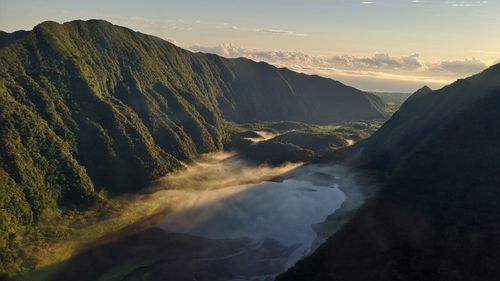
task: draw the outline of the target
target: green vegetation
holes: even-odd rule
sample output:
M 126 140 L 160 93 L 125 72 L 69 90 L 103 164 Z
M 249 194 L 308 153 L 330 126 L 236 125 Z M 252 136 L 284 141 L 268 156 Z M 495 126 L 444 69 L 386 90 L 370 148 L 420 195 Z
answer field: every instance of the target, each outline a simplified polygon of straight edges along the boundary
M 7 253 L 11 255 L 11 262 L 3 264 L 5 272 L 31 271 L 37 269 L 44 269 L 36 273 L 36 280 L 44 280 L 43 276 L 49 273 L 53 264 L 62 262 L 74 255 L 83 245 L 135 223 L 165 208 L 161 200 L 137 200 L 126 196 L 118 198 L 114 198 L 106 204 L 102 204 L 85 211 L 66 211 L 63 216 L 56 217 L 52 216 L 49 220 L 42 220 L 35 226 L 30 227 L 26 226 L 19 227 L 19 229 L 9 242 Z M 35 280 L 35 275 L 27 275 L 28 280 Z
M 18 248 L 27 248 L 18 242 L 19 237 L 36 237 L 32 240 L 42 241 L 52 235 L 59 239 L 64 233 L 45 233 L 46 229 L 30 228 L 44 222 L 56 220 L 73 211 L 103 203 L 106 199 L 104 195 L 135 191 L 145 186 L 151 181 L 178 167 L 178 159 L 187 161 L 199 153 L 220 150 L 226 137 L 225 124 L 214 104 L 204 92 L 210 85 L 198 85 L 192 80 L 200 79 L 192 70 L 179 65 L 190 65 L 188 53 L 162 41 L 102 22 L 92 21 L 61 25 L 49 22 L 38 26 L 22 40 L 0 50 L 0 120 L 1 139 L 0 143 L 1 215 L 0 240 L 2 272 L 15 272 L 26 268 L 20 262 L 26 260 L 16 252 Z M 158 57 L 165 59 L 164 65 L 171 67 L 160 67 Z M 180 75 L 171 75 L 176 70 Z
M 297 122 L 265 122 L 254 124 L 245 124 L 244 127 L 260 131 L 266 131 L 277 135 L 271 139 L 262 141 L 255 144 L 247 139 L 256 136 L 249 136 L 247 132 L 235 135 L 231 144 L 233 148 L 238 150 L 249 159 L 259 163 L 265 163 L 273 165 L 283 164 L 289 162 L 305 162 L 317 159 L 327 158 L 341 148 L 352 145 L 358 141 L 363 139 L 369 136 L 381 126 L 383 120 L 370 120 L 368 121 L 344 122 L 333 125 L 326 125 L 322 126 L 306 124 Z
M 394 114 L 400 107 L 412 94 L 413 93 L 407 93 L 387 92 L 373 92 L 373 94 L 379 97 L 386 103 L 386 107 L 385 111 L 390 115 Z M 425 88 L 430 90 L 428 87 Z
M 246 122 L 290 120 L 298 122 L 319 123 L 381 117 L 384 104 L 379 98 L 329 79 L 301 74 L 244 59 L 229 60 L 213 55 L 188 52 L 156 37 L 146 35 L 102 21 L 92 20 L 65 23 L 45 22 L 35 27 L 32 31 L 13 34 L 1 33 L 0 65 L 0 274 L 12 274 L 48 264 L 54 260 L 71 254 L 79 243 L 117 229 L 139 218 L 135 217 L 99 226 L 99 222 L 111 208 L 117 195 L 140 191 L 152 181 L 180 167 L 180 161 L 189 161 L 200 154 L 220 150 L 231 141 L 231 137 L 246 130 L 233 122 Z M 73 246 L 66 244 L 52 254 L 35 254 L 49 248 L 53 241 L 75 240 Z M 81 233 L 75 225 L 92 226 L 82 228 L 89 234 Z

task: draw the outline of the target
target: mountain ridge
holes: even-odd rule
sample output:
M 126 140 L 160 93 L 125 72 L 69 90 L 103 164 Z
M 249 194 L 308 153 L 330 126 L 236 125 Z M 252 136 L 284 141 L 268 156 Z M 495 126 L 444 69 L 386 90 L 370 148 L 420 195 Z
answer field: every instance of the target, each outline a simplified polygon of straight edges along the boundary
M 29 31 L 21 30 L 10 33 L 6 32 L 0 30 L 0 48 L 5 47 L 21 39 L 29 33 Z
M 381 187 L 377 194 L 364 205 L 348 224 L 333 236 L 313 254 L 282 275 L 278 280 L 397 280 L 498 280 L 500 273 L 497 266 L 500 261 L 499 217 L 500 183 L 497 175 L 500 168 L 500 131 L 496 125 L 500 120 L 498 109 L 500 102 L 500 65 L 496 65 L 480 73 L 418 98 L 408 100 L 394 116 L 376 133 L 356 148 L 361 150 L 357 165 L 366 171 L 381 176 Z
M 224 68 L 228 68 L 227 64 L 236 65 L 240 68 L 250 64 L 249 71 L 254 71 L 263 70 L 273 72 L 278 81 L 286 74 L 289 78 L 291 74 L 301 78 L 295 80 L 318 80 L 324 83 L 328 83 L 330 87 L 337 87 L 336 91 L 327 93 L 321 91 L 318 95 L 323 98 L 333 97 L 336 99 L 348 99 L 345 95 L 363 96 L 357 100 L 369 103 L 355 113 L 344 112 L 346 106 L 337 106 L 333 104 L 334 108 L 329 109 L 336 114 L 328 114 L 325 122 L 325 116 L 315 117 L 314 110 L 311 118 L 311 112 L 300 112 L 300 108 L 294 109 L 302 116 L 296 117 L 292 114 L 276 116 L 272 117 L 273 121 L 290 120 L 314 123 L 324 123 L 355 119 L 366 119 L 379 118 L 384 116 L 384 104 L 382 100 L 375 95 L 367 92 L 361 91 L 335 80 L 318 76 L 295 72 L 285 68 L 279 68 L 265 62 L 255 62 L 249 59 L 243 57 L 234 59 L 226 58 L 213 54 L 197 52 L 192 53 L 156 36 L 149 35 L 124 27 L 114 25 L 106 21 L 93 19 L 88 21 L 78 20 L 66 22 L 62 24 L 52 21 L 46 21 L 35 26 L 32 31 L 26 31 L 27 35 L 31 32 L 43 29 L 46 26 L 57 26 L 85 24 L 103 25 L 107 25 L 122 29 L 135 34 L 168 44 L 172 47 L 195 56 L 209 57 L 214 60 L 222 60 L 216 63 L 220 66 L 225 64 Z M 250 109 L 244 108 L 236 110 L 233 108 L 227 110 L 228 112 L 223 112 L 226 118 L 232 121 L 247 122 L 265 120 L 270 122 L 269 118 L 261 118 L 255 112 L 251 112 L 253 120 L 243 116 L 234 116 L 236 111 L 240 111 L 247 113 Z M 243 91 L 248 91 L 249 80 L 256 84 L 270 83 L 261 77 L 257 77 L 259 83 L 255 83 L 255 77 L 245 77 L 251 74 L 247 71 L 239 78 L 244 80 L 244 86 L 236 85 L 236 90 Z M 307 83 L 295 83 L 300 87 L 305 88 L 315 84 L 311 82 Z M 300 92 L 290 88 L 289 97 L 298 96 Z M 299 100 L 294 100 L 294 102 L 307 103 L 305 99 L 310 97 L 304 97 Z M 236 101 L 230 100 L 231 106 L 242 106 Z M 235 70 L 233 66 L 228 75 L 233 76 Z M 289 88 L 289 81 L 284 80 L 287 87 L 283 89 Z M 256 111 L 256 105 L 252 105 L 251 111 Z M 242 95 L 252 95 L 253 93 L 244 92 Z M 347 105 L 355 108 L 356 104 L 352 103 Z M 227 101 L 227 96 L 224 97 Z
M 104 202 L 115 195 L 140 191 L 152 181 L 181 167 L 181 161 L 189 161 L 199 154 L 221 150 L 230 140 L 236 126 L 228 121 L 245 122 L 285 120 L 313 123 L 326 123 L 354 119 L 378 118 L 383 116 L 383 102 L 375 96 L 334 82 L 330 79 L 309 76 L 279 69 L 266 63 L 258 63 L 243 59 L 226 59 L 218 56 L 189 52 L 157 37 L 147 35 L 100 20 L 79 21 L 65 23 L 45 22 L 0 49 L 0 181 L 3 190 L 0 194 L 0 242 L 2 262 L 16 260 L 17 254 L 10 251 L 16 233 L 48 220 Z

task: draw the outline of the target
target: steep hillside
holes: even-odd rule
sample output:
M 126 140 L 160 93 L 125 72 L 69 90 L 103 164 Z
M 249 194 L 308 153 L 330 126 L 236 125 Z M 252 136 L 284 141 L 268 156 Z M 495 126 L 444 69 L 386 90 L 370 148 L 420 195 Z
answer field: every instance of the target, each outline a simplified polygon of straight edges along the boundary
M 390 171 L 414 150 L 422 141 L 436 133 L 445 122 L 480 98 L 490 94 L 500 86 L 500 65 L 496 65 L 467 79 L 461 79 L 456 82 L 437 91 L 432 91 L 424 87 L 411 96 L 403 105 L 401 109 L 370 138 L 366 140 L 364 147 L 364 159 L 367 166 L 383 171 Z
M 500 169 L 500 111 L 500 64 L 479 74 L 457 82 L 440 90 L 413 97 L 371 138 L 362 145 L 365 171 L 375 171 L 382 174 L 383 184 L 378 194 L 358 212 L 352 221 L 320 247 L 318 251 L 283 275 L 277 280 L 498 280 L 500 276 L 500 214 L 500 179 L 497 174 Z
M 363 92 L 333 80 L 320 77 L 296 73 L 286 69 L 279 69 L 266 63 L 256 63 L 247 59 L 225 60 L 234 75 L 234 79 L 229 81 L 229 88 L 231 92 L 226 94 L 219 100 L 223 115 L 230 120 L 238 122 L 267 121 L 296 121 L 323 124 L 348 120 L 371 119 L 382 117 L 385 104 L 377 96 Z
M 45 22 L 28 32 L 0 33 L 0 66 L 0 249 L 8 248 L 17 233 L 25 226 L 35 225 L 41 220 L 56 217 L 67 211 L 80 209 L 105 200 L 107 196 L 140 190 L 151 181 L 179 167 L 181 161 L 188 161 L 199 154 L 219 150 L 229 141 L 231 132 L 226 121 L 287 120 L 322 123 L 348 119 L 380 118 L 383 103 L 373 96 L 328 79 L 303 75 L 244 59 L 229 60 L 213 55 L 189 52 L 156 37 L 146 35 L 102 21 L 92 20 L 65 23 Z M 0 251 L 2 262 L 16 257 L 9 256 L 8 251 Z
M 29 34 L 29 32 L 24 30 L 20 30 L 12 33 L 8 33 L 3 31 L 0 31 L 0 48 L 3 47 L 7 46 L 24 37 L 28 34 Z

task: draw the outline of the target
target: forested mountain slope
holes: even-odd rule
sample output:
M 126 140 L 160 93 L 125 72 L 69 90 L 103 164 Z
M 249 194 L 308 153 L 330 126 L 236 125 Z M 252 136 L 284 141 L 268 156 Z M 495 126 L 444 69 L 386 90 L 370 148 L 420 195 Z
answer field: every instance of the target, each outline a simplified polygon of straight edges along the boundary
M 355 119 L 377 118 L 382 116 L 383 103 L 376 97 L 329 79 L 300 74 L 244 59 L 227 59 L 214 55 L 189 52 L 161 39 L 116 26 L 104 21 L 93 20 L 64 23 L 44 22 L 28 32 L 1 33 L 0 69 L 0 248 L 6 247 L 11 236 L 24 226 L 34 225 L 43 217 L 57 216 L 61 212 L 89 206 L 104 199 L 105 195 L 137 191 L 156 179 L 179 167 L 181 161 L 189 160 L 201 153 L 220 150 L 230 137 L 227 120 L 239 122 L 285 120 L 319 123 Z

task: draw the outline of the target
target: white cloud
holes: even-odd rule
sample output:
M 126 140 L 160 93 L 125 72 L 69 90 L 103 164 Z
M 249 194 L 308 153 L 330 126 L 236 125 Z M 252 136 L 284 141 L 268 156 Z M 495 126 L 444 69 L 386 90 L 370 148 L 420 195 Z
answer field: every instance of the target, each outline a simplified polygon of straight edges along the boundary
M 336 55 L 332 56 L 313 56 L 301 52 L 269 51 L 243 48 L 230 44 L 223 44 L 218 46 L 209 47 L 201 46 L 192 46 L 188 47 L 191 51 L 213 53 L 229 58 L 244 57 L 258 61 L 264 61 L 280 67 L 285 67 L 302 72 L 336 78 L 343 77 L 363 77 L 371 79 L 378 79 L 419 82 L 422 84 L 427 83 L 435 85 L 445 85 L 458 78 L 464 77 L 479 72 L 487 67 L 485 63 L 475 58 L 462 60 L 427 61 L 422 59 L 417 53 L 406 56 L 395 56 L 385 53 L 377 53 L 371 56 Z
M 255 31 L 265 33 L 269 33 L 286 35 L 299 36 L 306 36 L 306 34 L 301 33 L 297 33 L 293 31 L 278 29 L 274 29 L 270 28 L 266 29 L 267 28 L 264 28 L 260 29 L 256 29 L 252 30 Z
M 451 73 L 459 75 L 464 76 L 476 73 L 483 70 L 488 66 L 483 62 L 474 58 L 470 59 L 461 60 L 457 60 L 449 61 L 451 60 L 442 61 L 436 64 L 431 65 L 429 69 L 434 72 L 439 73 Z
M 414 54 L 409 56 L 395 57 L 390 55 L 386 53 L 377 53 L 370 57 L 358 57 L 349 55 L 335 56 L 326 59 L 326 61 L 336 66 L 348 69 L 374 69 L 411 70 L 415 70 L 420 68 L 423 66 L 419 60 L 419 54 Z
M 447 4 L 451 5 L 453 7 L 475 7 L 483 5 L 488 4 L 488 1 L 447 1 Z

